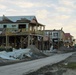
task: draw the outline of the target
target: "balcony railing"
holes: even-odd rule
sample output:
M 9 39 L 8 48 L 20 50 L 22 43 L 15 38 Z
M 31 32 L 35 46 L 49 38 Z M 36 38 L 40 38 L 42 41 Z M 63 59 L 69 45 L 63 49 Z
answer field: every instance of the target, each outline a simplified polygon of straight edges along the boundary
M 11 28 L 7 28 L 5 33 L 9 35 L 13 35 L 21 33 L 21 34 L 25 33 L 24 34 L 28 33 L 26 34 L 30 33 L 31 34 L 36 34 L 43 35 L 43 31 L 39 30 L 33 31 L 34 30 L 30 30 L 23 28 L 23 29 Z

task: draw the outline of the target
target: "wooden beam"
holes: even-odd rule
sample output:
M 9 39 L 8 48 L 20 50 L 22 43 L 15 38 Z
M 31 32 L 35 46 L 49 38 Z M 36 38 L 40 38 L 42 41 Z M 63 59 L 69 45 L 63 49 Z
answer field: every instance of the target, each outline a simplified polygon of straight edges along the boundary
M 22 35 L 20 39 L 21 45 L 21 49 L 23 46 Z
M 8 37 L 6 33 L 6 49 L 7 51 L 8 43 Z
M 28 47 L 30 44 L 30 25 L 28 25 Z

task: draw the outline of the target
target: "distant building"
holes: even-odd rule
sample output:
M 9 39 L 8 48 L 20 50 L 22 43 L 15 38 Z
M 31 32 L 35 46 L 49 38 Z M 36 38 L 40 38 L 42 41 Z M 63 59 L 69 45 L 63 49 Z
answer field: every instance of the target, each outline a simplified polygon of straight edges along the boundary
M 25 48 L 31 44 L 33 44 L 37 46 L 38 48 L 38 38 L 43 38 L 44 33 L 43 32 L 45 29 L 45 25 L 43 25 L 39 23 L 38 22 L 35 16 L 7 16 L 7 17 L 3 15 L 4 16 L 0 17 L 0 46 L 4 46 L 3 45 L 7 47 L 11 46 L 12 47 Z
M 65 34 L 63 30 L 61 29 L 62 30 L 57 30 L 53 29 L 55 30 L 45 30 L 44 34 L 45 32 L 45 36 L 48 36 L 50 40 L 50 43 L 54 45 L 57 45 L 57 48 L 61 46 L 60 45 L 64 42 L 65 38 Z M 61 44 L 59 43 L 62 42 Z
M 69 46 L 73 46 L 74 44 L 74 37 L 69 33 L 65 33 L 65 45 Z
M 74 39 L 74 45 L 76 45 L 76 39 Z

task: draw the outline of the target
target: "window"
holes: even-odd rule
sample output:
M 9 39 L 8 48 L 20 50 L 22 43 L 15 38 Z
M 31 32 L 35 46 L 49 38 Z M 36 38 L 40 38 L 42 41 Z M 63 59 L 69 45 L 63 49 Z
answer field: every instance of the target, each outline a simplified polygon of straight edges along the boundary
M 16 25 L 12 25 L 12 27 L 16 27 Z
M 54 38 L 55 37 L 58 37 L 58 33 L 53 33 Z
M 19 29 L 26 28 L 26 24 L 19 24 Z
M 4 25 L 3 28 L 7 28 L 7 25 Z
M 47 32 L 47 35 L 49 35 L 49 32 Z
M 52 35 L 52 32 L 50 32 L 50 35 Z
M 45 31 L 45 35 L 47 35 L 47 33 Z

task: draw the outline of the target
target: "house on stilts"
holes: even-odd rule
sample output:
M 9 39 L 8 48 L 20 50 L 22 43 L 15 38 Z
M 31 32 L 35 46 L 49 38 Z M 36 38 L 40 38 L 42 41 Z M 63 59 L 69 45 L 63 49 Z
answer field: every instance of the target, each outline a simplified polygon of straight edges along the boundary
M 42 47 L 43 43 L 43 39 L 45 27 L 45 25 L 40 24 L 37 20 L 35 16 L 6 16 L 2 15 L 4 16 L 0 17 L 0 46 L 3 47 L 3 46 L 7 48 L 9 47 L 16 48 L 26 48 L 30 45 L 35 45 L 37 48 L 42 49 L 43 45 Z

